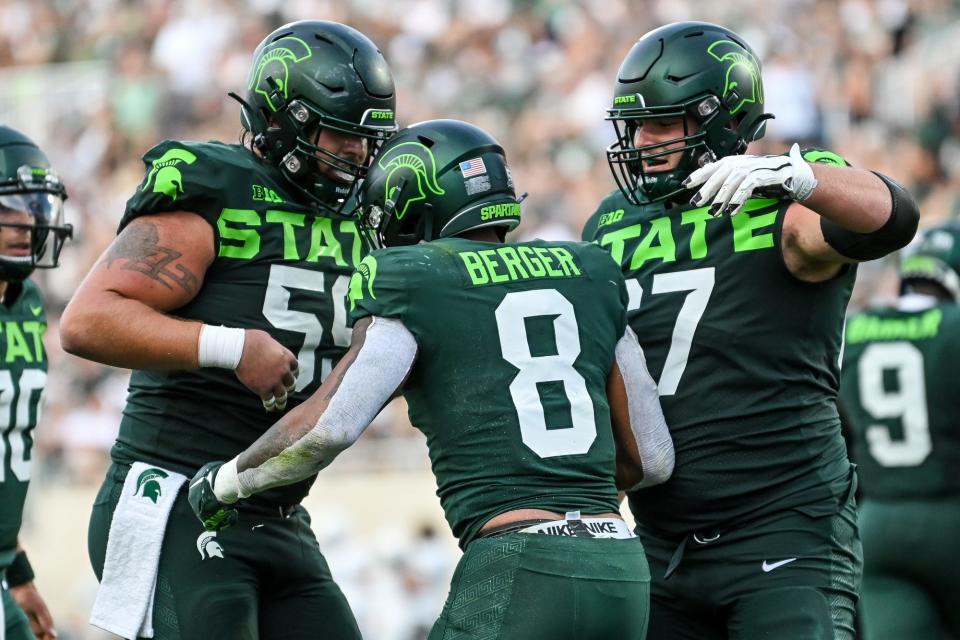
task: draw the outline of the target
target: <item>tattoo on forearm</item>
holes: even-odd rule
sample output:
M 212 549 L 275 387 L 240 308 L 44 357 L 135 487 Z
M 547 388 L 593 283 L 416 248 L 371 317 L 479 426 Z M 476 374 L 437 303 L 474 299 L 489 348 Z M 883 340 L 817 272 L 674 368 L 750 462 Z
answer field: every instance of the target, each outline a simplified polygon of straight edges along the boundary
M 104 259 L 108 270 L 116 260 L 122 261 L 120 268 L 139 272 L 154 280 L 169 289 L 175 284 L 191 294 L 195 293 L 199 286 L 198 278 L 186 267 L 180 263 L 171 264 L 181 257 L 182 253 L 170 248 L 159 245 L 159 233 L 155 224 L 149 222 L 135 221 L 121 233 L 109 249 Z

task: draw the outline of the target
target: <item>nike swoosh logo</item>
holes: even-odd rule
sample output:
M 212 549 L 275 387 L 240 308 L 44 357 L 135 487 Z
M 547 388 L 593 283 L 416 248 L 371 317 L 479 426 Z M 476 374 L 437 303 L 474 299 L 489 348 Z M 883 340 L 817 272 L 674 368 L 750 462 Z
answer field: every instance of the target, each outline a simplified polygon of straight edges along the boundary
M 43 308 L 44 307 L 40 306 L 35 307 L 31 305 L 30 309 L 34 316 L 40 316 L 43 312 Z
M 765 572 L 769 572 L 774 570 L 780 567 L 790 563 L 798 559 L 797 557 L 787 559 L 775 562 L 769 563 L 765 560 L 762 564 L 762 570 Z

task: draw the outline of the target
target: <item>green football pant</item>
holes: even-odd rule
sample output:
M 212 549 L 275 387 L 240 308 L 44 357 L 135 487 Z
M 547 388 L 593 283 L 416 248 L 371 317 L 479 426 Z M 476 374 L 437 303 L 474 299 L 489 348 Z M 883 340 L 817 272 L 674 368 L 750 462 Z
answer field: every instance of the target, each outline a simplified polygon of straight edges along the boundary
M 860 519 L 865 559 L 863 587 L 860 605 L 860 617 L 864 640 L 940 640 L 946 631 L 956 638 L 960 638 L 960 578 L 957 563 L 960 558 L 960 498 L 937 500 L 885 502 L 865 500 L 860 511 Z
M 450 593 L 440 617 L 429 634 L 429 640 L 610 640 L 643 640 L 646 634 L 649 593 L 649 572 L 640 539 L 593 539 L 526 533 L 516 533 L 496 537 L 476 539 L 469 544 L 454 573 Z
M 186 483 L 174 502 L 161 549 L 153 616 L 156 640 L 208 640 L 221 638 L 235 640 L 292 640 L 326 638 L 360 640 L 360 634 L 350 607 L 333 579 L 310 526 L 310 518 L 302 506 L 291 507 L 281 515 L 279 508 L 270 509 L 241 503 L 238 523 L 209 538 L 188 504 Z M 95 502 L 89 528 L 89 554 L 96 576 L 101 579 L 111 521 L 129 466 L 113 464 Z
M 648 554 L 652 578 L 649 640 L 846 640 L 855 638 L 854 619 L 863 562 L 854 499 L 849 495 L 842 508 L 812 505 L 808 510 L 788 510 L 722 533 L 701 534 L 683 539 L 661 536 L 649 529 L 638 529 Z M 668 579 L 664 577 L 671 562 L 676 566 Z
M 9 592 L 4 581 L 2 591 L 2 602 L 0 602 L 0 622 L 5 630 L 4 640 L 36 640 L 27 617 L 23 610 L 21 610 Z

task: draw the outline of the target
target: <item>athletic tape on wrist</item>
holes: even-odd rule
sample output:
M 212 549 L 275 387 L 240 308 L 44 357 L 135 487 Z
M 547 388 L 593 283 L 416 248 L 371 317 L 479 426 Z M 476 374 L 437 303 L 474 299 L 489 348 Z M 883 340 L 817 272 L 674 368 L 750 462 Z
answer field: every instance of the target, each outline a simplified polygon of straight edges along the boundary
M 221 466 L 217 472 L 212 489 L 217 499 L 224 503 L 231 504 L 235 502 L 240 498 L 245 497 L 240 490 L 238 479 L 237 462 L 237 458 L 235 457 Z
M 213 367 L 234 369 L 239 365 L 243 352 L 245 337 L 245 330 L 240 328 L 234 328 L 204 324 L 201 329 L 198 348 L 198 361 L 199 367 Z

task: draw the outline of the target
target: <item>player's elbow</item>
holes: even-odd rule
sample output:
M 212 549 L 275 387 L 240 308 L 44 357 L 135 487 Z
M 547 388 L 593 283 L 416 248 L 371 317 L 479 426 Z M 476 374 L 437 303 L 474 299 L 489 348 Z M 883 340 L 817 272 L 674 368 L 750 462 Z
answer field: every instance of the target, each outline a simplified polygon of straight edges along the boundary
M 95 317 L 86 309 L 82 305 L 71 303 L 66 308 L 60 319 L 59 330 L 60 339 L 63 350 L 70 354 L 82 357 L 87 357 L 91 351 L 95 333 L 94 328 L 97 323 Z
M 359 436 L 348 429 L 340 428 L 326 424 L 321 419 L 304 438 L 302 442 L 305 449 L 321 468 L 332 462 L 334 458 L 353 444 Z
M 675 453 L 671 442 L 667 445 L 659 446 L 642 456 L 637 464 L 618 463 L 617 485 L 620 490 L 635 490 L 664 483 L 671 478 L 675 465 Z
M 675 464 L 675 453 L 672 446 L 658 449 L 652 461 L 648 461 L 644 466 L 644 477 L 642 482 L 645 486 L 649 486 L 663 483 L 670 479 L 674 470 Z

